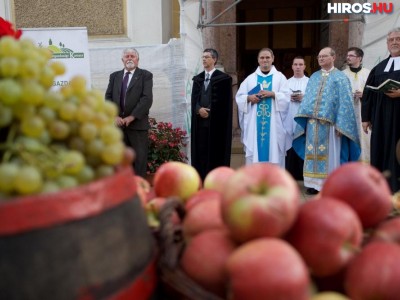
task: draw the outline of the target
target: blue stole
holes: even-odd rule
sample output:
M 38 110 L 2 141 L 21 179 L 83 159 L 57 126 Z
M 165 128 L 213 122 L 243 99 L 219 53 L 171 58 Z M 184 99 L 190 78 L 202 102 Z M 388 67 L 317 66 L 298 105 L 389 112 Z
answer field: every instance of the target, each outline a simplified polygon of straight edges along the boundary
M 271 115 L 271 98 L 263 98 L 257 105 L 257 136 L 258 158 L 258 162 L 269 162 L 270 135 Z M 272 91 L 272 76 L 262 77 L 264 76 L 257 75 L 257 84 L 262 86 L 262 90 Z

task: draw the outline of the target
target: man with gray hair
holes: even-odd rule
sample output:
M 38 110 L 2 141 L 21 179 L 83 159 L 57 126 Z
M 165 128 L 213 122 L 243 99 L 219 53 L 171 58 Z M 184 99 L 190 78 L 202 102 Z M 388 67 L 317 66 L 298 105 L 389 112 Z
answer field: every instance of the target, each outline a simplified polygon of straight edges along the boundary
M 396 146 L 399 142 L 400 138 L 400 89 L 394 89 L 387 92 L 376 91 L 371 89 L 365 88 L 362 100 L 362 109 L 361 113 L 363 130 L 366 132 L 371 131 L 371 165 L 388 175 L 387 179 L 393 193 L 398 192 L 400 188 L 400 165 L 396 158 Z M 387 58 L 374 67 L 369 74 L 366 85 L 376 87 L 388 79 L 392 79 L 396 81 L 400 81 L 400 28 L 396 28 L 388 32 L 387 39 L 387 47 L 390 54 Z
M 294 135 L 293 147 L 300 157 L 304 158 L 304 166 L 303 173 L 305 186 L 308 194 L 315 194 L 320 191 L 325 180 L 331 172 L 345 162 L 358 160 L 361 151 L 353 105 L 353 97 L 349 80 L 343 73 L 333 66 L 336 56 L 335 52 L 330 46 L 319 50 L 318 61 L 321 69 L 310 76 L 303 99 L 294 120 L 298 123 Z
M 136 156 L 133 165 L 136 174 L 140 176 L 145 176 L 147 167 L 147 160 L 149 140 L 148 139 L 148 130 L 150 129 L 149 120 L 149 111 L 153 102 L 153 73 L 138 67 L 139 59 L 139 54 L 137 50 L 133 48 L 128 48 L 123 50 L 121 59 L 125 69 L 112 73 L 109 78 L 109 83 L 105 95 L 105 99 L 114 102 L 119 108 L 119 113 L 115 121 L 116 126 L 120 127 L 123 131 L 125 144 L 134 149 Z

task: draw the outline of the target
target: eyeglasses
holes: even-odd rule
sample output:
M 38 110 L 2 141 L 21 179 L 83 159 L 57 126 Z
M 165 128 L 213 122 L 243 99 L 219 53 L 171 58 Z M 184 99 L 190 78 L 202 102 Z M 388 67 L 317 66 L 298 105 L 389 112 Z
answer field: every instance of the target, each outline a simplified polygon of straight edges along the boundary
M 358 57 L 360 56 L 349 54 L 348 53 L 347 57 Z
M 387 42 L 391 43 L 395 41 L 398 42 L 400 42 L 400 37 L 395 37 L 393 38 L 389 38 L 388 37 Z
M 212 56 L 202 56 L 203 59 L 207 59 L 212 58 Z
M 330 55 L 318 55 L 317 57 L 318 59 L 322 58 L 326 58 L 332 56 Z

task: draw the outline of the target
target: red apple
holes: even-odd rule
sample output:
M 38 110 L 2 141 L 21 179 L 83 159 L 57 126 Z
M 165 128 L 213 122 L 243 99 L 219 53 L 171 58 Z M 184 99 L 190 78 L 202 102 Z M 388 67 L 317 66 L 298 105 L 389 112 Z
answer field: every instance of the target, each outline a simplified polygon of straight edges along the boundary
M 297 183 L 289 173 L 285 170 L 276 165 L 268 163 L 256 163 L 258 164 L 247 165 L 240 168 L 231 176 L 226 184 L 223 194 L 222 207 L 222 213 L 223 219 L 229 228 L 235 240 L 242 242 L 261 237 L 280 237 L 289 230 L 296 217 L 300 203 L 300 192 Z
M 221 201 L 217 200 L 210 199 L 206 199 L 198 203 L 192 209 L 188 211 L 184 218 L 183 223 L 183 234 L 187 240 L 203 231 L 210 229 L 227 229 L 227 228 L 222 219 L 221 214 Z
M 230 176 L 234 174 L 235 170 L 232 168 L 225 166 L 220 166 L 210 171 L 205 177 L 203 185 L 204 189 L 216 190 L 222 193 L 224 191 L 226 182 L 229 180 Z
M 355 210 L 359 217 L 364 228 L 373 227 L 386 218 L 390 212 L 392 208 L 391 191 L 385 177 L 377 169 L 370 165 L 359 162 L 351 162 L 343 165 L 335 170 L 329 175 L 324 184 L 321 191 L 321 196 L 335 197 L 349 204 Z
M 400 295 L 400 246 L 392 243 L 374 242 L 365 246 L 360 254 L 359 253 L 349 265 L 345 278 L 345 284 L 346 294 L 353 300 L 374 300 L 378 299 L 393 300 L 398 300 Z
M 230 255 L 236 247 L 236 245 L 230 237 L 228 232 L 223 230 L 207 230 L 192 238 L 184 250 L 180 263 L 180 264 L 185 273 L 202 287 L 211 292 L 222 297 L 224 297 L 226 290 L 227 276 L 225 270 L 225 263 Z
M 226 266 L 229 279 L 229 285 L 230 289 L 228 299 L 235 300 L 259 299 L 262 300 L 267 299 L 308 300 L 310 295 L 310 281 L 308 271 L 305 264 L 299 254 L 286 242 L 282 240 L 274 238 L 262 238 L 250 241 L 238 247 L 231 255 L 228 259 Z
M 150 201 L 151 199 L 156 198 L 156 195 L 153 188 L 152 187 L 148 193 L 146 193 L 146 203 Z
M 154 176 L 154 188 L 155 194 L 159 197 L 170 197 L 174 196 L 180 198 L 184 202 L 197 191 L 200 189 L 202 183 L 200 176 L 195 168 L 190 165 L 180 162 L 171 161 L 163 164 L 157 170 Z
M 312 274 L 318 276 L 328 276 L 337 273 L 348 264 L 350 260 L 357 252 L 361 246 L 363 233 L 361 223 L 358 217 L 352 208 L 347 204 L 337 199 L 325 197 L 322 197 L 318 200 L 312 201 L 304 203 L 300 208 L 298 216 L 296 221 L 287 235 L 287 239 L 301 255 L 310 269 Z
M 185 210 L 188 211 L 192 209 L 196 204 L 201 202 L 205 200 L 212 200 L 221 201 L 222 197 L 221 193 L 215 190 L 208 190 L 202 189 L 198 191 L 188 199 L 185 203 Z
M 400 217 L 395 217 L 397 218 L 389 219 L 379 224 L 372 233 L 370 238 L 368 242 L 373 242 L 378 241 L 395 243 L 399 245 L 400 247 Z

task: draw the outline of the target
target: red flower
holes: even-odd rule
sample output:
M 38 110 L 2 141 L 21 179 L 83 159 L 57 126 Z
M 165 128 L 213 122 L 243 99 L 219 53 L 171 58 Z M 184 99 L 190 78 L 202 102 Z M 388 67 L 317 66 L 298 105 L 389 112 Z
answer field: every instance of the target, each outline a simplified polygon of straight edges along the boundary
M 13 25 L 13 24 L 7 21 L 0 17 L 0 38 L 4 36 L 11 36 L 17 39 L 19 39 L 22 34 L 22 31 L 20 30 L 14 30 Z
M 186 132 L 180 128 L 174 128 L 171 122 L 157 122 L 154 118 L 150 118 L 149 121 L 151 127 L 149 131 L 149 149 L 148 156 L 147 173 L 155 173 L 159 166 L 168 161 L 174 161 L 187 162 L 187 157 L 184 151 L 187 144 L 186 141 Z

